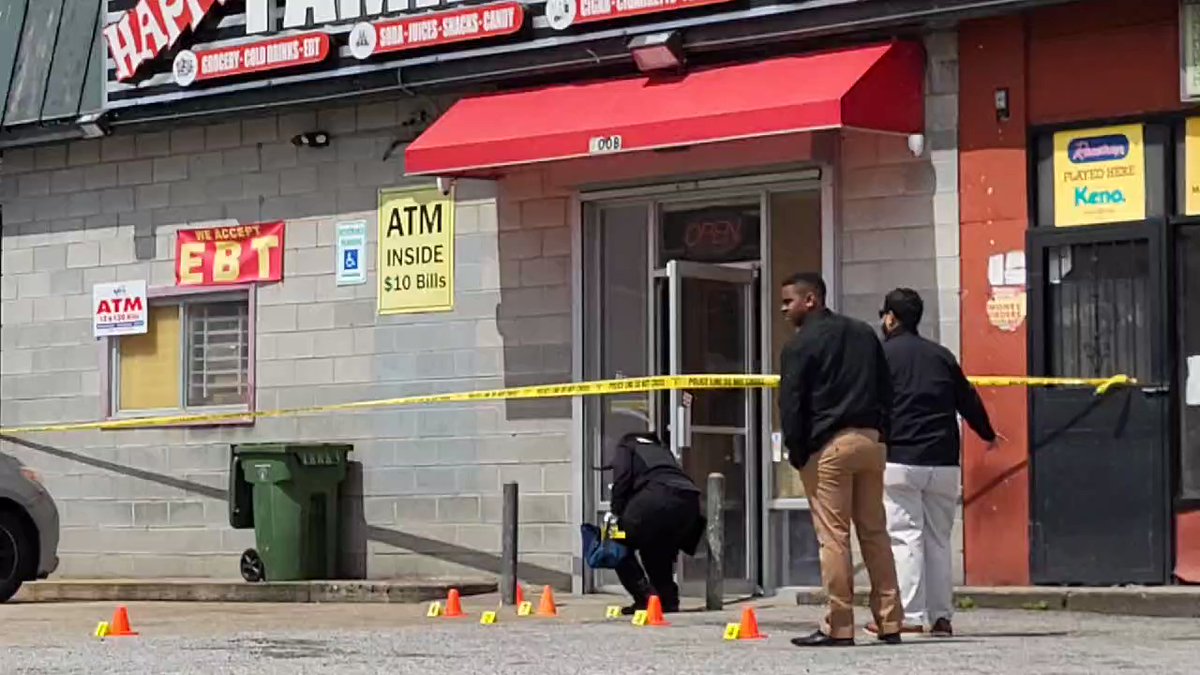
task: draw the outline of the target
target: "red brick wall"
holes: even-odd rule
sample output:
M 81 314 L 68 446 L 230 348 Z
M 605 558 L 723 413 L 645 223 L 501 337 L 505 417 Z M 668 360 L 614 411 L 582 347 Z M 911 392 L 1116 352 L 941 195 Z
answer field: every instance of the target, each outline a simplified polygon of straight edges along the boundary
M 1013 332 L 1000 330 L 989 323 L 986 307 L 991 291 L 987 275 L 989 255 L 1024 249 L 1027 214 L 1024 28 L 1020 15 L 963 24 L 960 31 L 960 246 L 962 261 L 962 357 L 965 371 L 973 375 L 1026 373 L 1026 333 L 1023 325 Z M 998 431 L 1009 439 L 995 452 L 985 453 L 982 443 L 972 434 L 965 434 L 963 473 L 964 501 L 964 565 L 966 582 L 971 585 L 1019 585 L 1028 583 L 1028 488 L 1027 407 L 1023 389 L 988 388 L 981 394 Z M 993 93 L 998 88 L 1009 88 L 1011 116 L 1008 121 L 997 121 Z
M 1176 0 L 1106 0 L 1057 6 L 1025 14 L 967 22 L 960 27 L 960 183 L 962 286 L 962 353 L 965 370 L 973 374 L 1023 374 L 1027 372 L 1026 325 L 1010 332 L 992 325 L 985 310 L 992 290 L 987 277 L 989 255 L 1023 249 L 1028 220 L 1028 127 L 1167 111 L 1179 108 Z M 963 461 L 965 562 L 966 582 L 981 585 L 1017 585 L 1029 583 L 1028 434 L 1026 395 L 1021 389 L 990 389 L 982 394 L 997 427 L 1010 440 L 994 453 L 986 453 L 981 443 L 968 433 Z M 1011 116 L 1008 121 L 997 121 L 993 95 L 997 88 L 1009 89 Z

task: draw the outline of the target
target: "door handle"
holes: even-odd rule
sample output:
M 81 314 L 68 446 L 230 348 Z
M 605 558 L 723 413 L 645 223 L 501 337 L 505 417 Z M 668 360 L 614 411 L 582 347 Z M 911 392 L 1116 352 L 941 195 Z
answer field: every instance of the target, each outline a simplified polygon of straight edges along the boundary
M 1168 395 L 1170 392 L 1170 387 L 1167 385 L 1158 385 L 1156 386 L 1150 386 L 1140 387 L 1140 391 L 1147 396 L 1151 396 L 1155 397 Z
M 678 425 L 678 447 L 683 448 L 690 448 L 692 444 L 692 410 L 690 405 L 681 405 L 676 409 Z

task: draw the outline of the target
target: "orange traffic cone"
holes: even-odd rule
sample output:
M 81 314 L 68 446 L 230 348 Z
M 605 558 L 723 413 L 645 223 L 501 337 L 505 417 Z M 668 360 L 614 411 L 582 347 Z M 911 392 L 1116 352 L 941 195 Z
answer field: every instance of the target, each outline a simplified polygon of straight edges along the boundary
M 549 585 L 544 587 L 537 612 L 537 616 L 546 617 L 553 617 L 557 616 L 557 610 L 552 589 Z
M 660 598 L 656 595 L 652 595 L 649 599 L 647 607 L 647 616 L 645 625 L 650 626 L 667 626 L 671 625 L 665 619 Z
M 515 597 L 516 605 L 518 606 L 522 605 L 525 601 L 525 599 L 522 585 L 517 583 Z
M 743 611 L 738 634 L 738 640 L 752 640 L 766 638 L 765 634 L 760 633 L 757 620 L 756 613 L 752 607 L 746 607 Z
M 125 606 L 118 606 L 115 611 L 107 633 L 106 632 L 105 637 L 135 637 L 140 634 L 131 630 L 127 609 Z
M 445 611 L 443 616 L 449 618 L 463 617 L 467 615 L 462 611 L 460 592 L 456 589 L 449 589 Z

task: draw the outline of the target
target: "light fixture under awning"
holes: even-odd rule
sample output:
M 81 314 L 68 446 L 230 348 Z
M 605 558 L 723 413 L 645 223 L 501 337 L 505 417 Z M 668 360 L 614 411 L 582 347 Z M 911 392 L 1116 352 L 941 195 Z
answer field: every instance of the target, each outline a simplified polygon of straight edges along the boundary
M 407 175 L 486 176 L 506 167 L 598 155 L 642 151 L 834 128 L 851 128 L 898 134 L 920 133 L 924 125 L 923 84 L 925 58 L 921 45 L 898 41 L 889 44 L 795 56 L 702 70 L 671 77 L 642 77 L 564 85 L 467 98 L 458 101 L 405 151 Z

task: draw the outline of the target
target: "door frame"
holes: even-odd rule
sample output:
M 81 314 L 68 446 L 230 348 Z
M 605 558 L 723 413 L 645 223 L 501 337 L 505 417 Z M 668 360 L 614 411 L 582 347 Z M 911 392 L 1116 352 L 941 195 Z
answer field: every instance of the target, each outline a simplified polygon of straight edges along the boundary
M 656 353 L 654 359 L 657 364 L 664 365 L 668 375 L 683 375 L 683 344 L 681 340 L 683 311 L 683 283 L 688 280 L 708 280 L 740 286 L 744 305 L 743 334 L 745 351 L 741 373 L 755 374 L 755 363 L 759 358 L 759 343 L 755 339 L 762 328 L 756 302 L 756 284 L 761 278 L 759 266 L 753 263 L 705 263 L 670 259 L 665 266 L 651 275 L 651 302 L 657 315 L 667 312 L 665 325 L 667 354 Z M 743 521 L 745 548 L 743 564 L 747 573 L 744 579 L 725 579 L 726 588 L 733 593 L 754 592 L 761 588 L 759 576 L 763 531 L 756 512 L 764 479 L 760 472 L 759 457 L 763 446 L 754 393 L 746 390 L 743 394 L 743 423 L 740 433 L 726 434 L 735 437 L 740 434 L 745 442 L 743 468 Z M 682 465 L 684 447 L 681 443 L 683 436 L 691 436 L 694 426 L 689 416 L 685 419 L 684 390 L 673 389 L 668 392 L 667 414 L 656 413 L 655 419 L 669 418 L 662 423 L 670 432 L 669 443 L 672 453 Z M 663 344 L 663 322 L 656 320 L 651 326 L 651 341 L 654 346 Z M 667 287 L 666 307 L 661 307 L 660 295 L 656 292 L 663 282 Z
M 1049 354 L 1051 347 L 1047 297 L 1048 285 L 1046 252 L 1053 247 L 1061 246 L 1146 241 L 1148 248 L 1148 258 L 1151 269 L 1148 297 L 1153 300 L 1149 309 L 1150 323 L 1150 382 L 1139 381 L 1138 388 L 1144 393 L 1164 393 L 1171 395 L 1175 385 L 1171 349 L 1175 327 L 1174 313 L 1170 311 L 1173 267 L 1168 260 L 1173 254 L 1166 224 L 1162 218 L 1150 218 L 1143 222 L 1069 227 L 1036 226 L 1029 229 L 1026 236 L 1028 309 L 1027 356 L 1030 376 L 1051 376 Z M 1158 479 L 1164 499 L 1160 502 L 1158 515 L 1165 528 L 1164 558 L 1160 563 L 1164 570 L 1169 570 L 1175 547 L 1172 509 L 1175 493 L 1173 484 L 1174 426 L 1168 421 L 1162 432 L 1163 455 Z M 1041 555 L 1033 529 L 1037 523 L 1037 455 L 1033 446 L 1036 431 L 1034 396 L 1027 395 L 1027 434 L 1030 442 L 1028 503 L 1029 515 L 1028 532 L 1030 573 L 1038 569 Z
M 690 179 L 675 179 L 618 187 L 583 187 L 570 198 L 574 266 L 572 270 L 573 302 L 573 368 L 575 380 L 582 381 L 590 369 L 596 370 L 598 354 L 589 353 L 583 309 L 595 303 L 585 277 L 584 264 L 596 265 L 595 247 L 586 238 L 590 210 L 629 204 L 647 204 L 648 271 L 652 281 L 658 253 L 656 236 L 658 204 L 760 195 L 763 229 L 760 235 L 760 308 L 759 325 L 760 374 L 772 373 L 771 334 L 766 322 L 777 300 L 765 280 L 771 279 L 771 193 L 805 190 L 817 191 L 820 195 L 821 271 L 826 280 L 830 307 L 836 309 L 840 298 L 840 243 L 834 233 L 838 210 L 834 164 L 822 162 L 787 170 Z M 757 585 L 765 594 L 773 591 L 775 549 L 788 543 L 772 541 L 770 534 L 771 513 L 779 508 L 808 510 L 807 499 L 772 500 L 773 491 L 771 457 L 764 449 L 771 433 L 771 420 L 765 412 L 771 403 L 770 392 L 763 390 L 759 414 L 761 426 L 759 480 L 760 507 L 756 522 L 758 555 Z M 593 518 L 608 503 L 600 499 L 602 474 L 594 470 L 595 429 L 588 428 L 588 402 L 576 397 L 573 406 L 572 435 L 579 497 L 576 512 L 581 521 Z M 580 564 L 575 590 L 590 592 L 598 590 L 592 570 Z
M 1185 450 L 1184 443 L 1188 440 L 1185 429 L 1186 413 L 1187 356 L 1185 352 L 1185 326 L 1172 311 L 1171 316 L 1175 321 L 1169 355 L 1174 388 L 1177 393 L 1173 398 L 1172 419 L 1171 423 L 1174 432 L 1172 457 L 1170 468 L 1177 473 L 1182 470 L 1182 454 Z M 1200 219 L 1192 217 L 1172 222 L 1166 246 L 1169 259 L 1171 285 L 1167 303 L 1173 308 L 1182 307 L 1189 297 L 1184 285 L 1183 274 L 1185 270 L 1180 241 L 1186 237 L 1200 239 Z M 1200 496 L 1185 496 L 1182 492 L 1182 475 L 1178 475 L 1172 485 L 1173 513 L 1200 510 Z M 1200 288 L 1195 294 L 1200 297 Z

